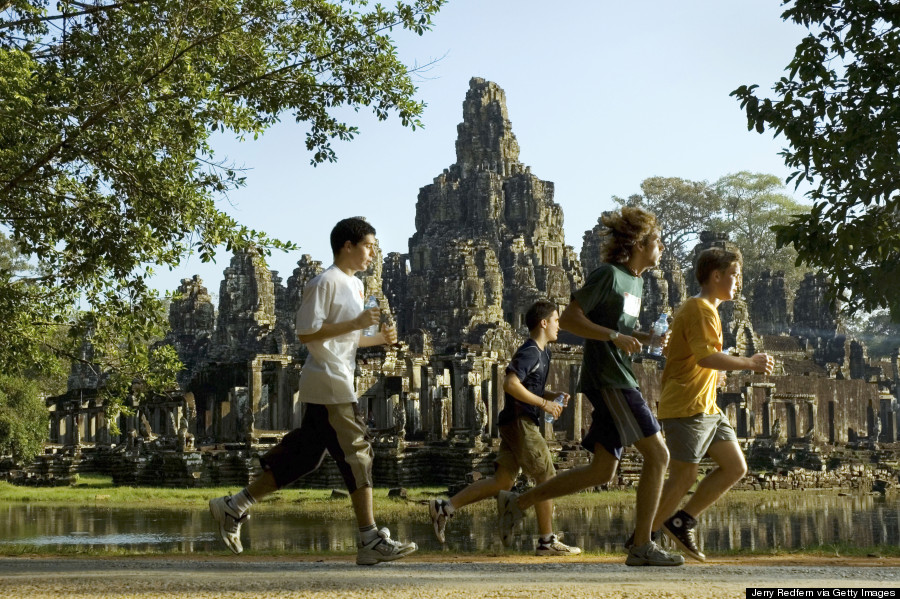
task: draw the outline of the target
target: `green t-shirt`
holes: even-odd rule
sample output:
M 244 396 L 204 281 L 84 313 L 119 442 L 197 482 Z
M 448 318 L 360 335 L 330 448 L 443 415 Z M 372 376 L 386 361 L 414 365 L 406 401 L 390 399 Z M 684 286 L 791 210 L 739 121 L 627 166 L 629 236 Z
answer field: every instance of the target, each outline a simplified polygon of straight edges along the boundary
M 644 279 L 632 275 L 624 265 L 604 263 L 590 274 L 584 286 L 572 294 L 572 299 L 578 302 L 586 316 L 594 323 L 617 331 L 623 334 L 631 335 L 639 317 Z M 583 364 L 579 386 L 580 392 L 609 388 L 637 388 L 638 384 L 634 375 L 630 355 L 617 348 L 612 342 L 586 339 L 584 345 Z

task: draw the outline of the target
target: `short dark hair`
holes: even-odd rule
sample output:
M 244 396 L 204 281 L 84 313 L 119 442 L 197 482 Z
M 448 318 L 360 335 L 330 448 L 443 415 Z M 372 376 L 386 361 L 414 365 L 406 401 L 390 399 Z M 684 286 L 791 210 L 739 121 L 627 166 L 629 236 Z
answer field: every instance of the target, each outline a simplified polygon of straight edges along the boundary
M 527 310 L 525 317 L 525 322 L 530 332 L 538 327 L 542 320 L 549 318 L 554 312 L 558 310 L 558 307 L 555 303 L 548 300 L 538 300 Z
M 697 257 L 695 272 L 696 278 L 699 284 L 703 285 L 709 278 L 713 272 L 726 270 L 733 264 L 742 264 L 742 256 L 738 250 L 730 250 L 718 247 L 704 249 Z
M 331 231 L 330 242 L 334 255 L 337 255 L 348 240 L 354 245 L 358 244 L 367 235 L 376 233 L 374 227 L 361 217 L 353 217 L 340 220 Z

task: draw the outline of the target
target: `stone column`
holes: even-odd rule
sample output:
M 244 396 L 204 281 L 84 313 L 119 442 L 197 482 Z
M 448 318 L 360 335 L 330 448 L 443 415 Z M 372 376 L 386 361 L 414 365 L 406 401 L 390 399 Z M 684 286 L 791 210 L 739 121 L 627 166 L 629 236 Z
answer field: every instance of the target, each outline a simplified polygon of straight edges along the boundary
M 498 364 L 493 364 L 491 368 L 491 383 L 490 391 L 487 396 L 490 398 L 490 411 L 491 415 L 490 438 L 499 438 L 499 414 L 502 408 L 503 392 L 503 383 L 501 377 L 505 376 L 505 370 Z
M 250 377 L 249 386 L 250 384 L 249 395 L 249 410 L 251 414 L 256 415 L 259 413 L 262 396 L 262 364 L 257 358 L 249 362 Z
M 434 378 L 432 373 L 432 369 L 426 364 L 422 363 L 417 366 L 420 371 L 420 386 L 418 390 L 420 399 L 419 403 L 420 415 L 423 430 L 427 439 L 434 432 L 433 405 L 433 390 L 432 386 Z

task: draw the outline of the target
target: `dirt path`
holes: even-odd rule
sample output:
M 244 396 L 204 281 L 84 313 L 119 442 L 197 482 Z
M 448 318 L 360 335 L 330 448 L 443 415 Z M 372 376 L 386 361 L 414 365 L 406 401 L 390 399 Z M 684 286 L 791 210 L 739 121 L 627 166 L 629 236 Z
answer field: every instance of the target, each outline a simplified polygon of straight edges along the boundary
M 109 558 L 77 559 L 65 557 L 0 558 L 0 597 L 40 597 L 97 598 L 110 597 L 245 598 L 258 597 L 371 598 L 401 599 L 427 597 L 574 599 L 582 597 L 615 598 L 745 598 L 746 587 L 861 588 L 895 589 L 894 597 L 900 597 L 900 559 L 761 558 L 721 559 L 705 564 L 690 564 L 680 568 L 627 568 L 620 559 L 609 558 L 557 561 L 522 558 L 451 558 L 428 556 L 372 567 L 357 567 L 350 558 L 232 558 L 204 556 L 179 558 Z

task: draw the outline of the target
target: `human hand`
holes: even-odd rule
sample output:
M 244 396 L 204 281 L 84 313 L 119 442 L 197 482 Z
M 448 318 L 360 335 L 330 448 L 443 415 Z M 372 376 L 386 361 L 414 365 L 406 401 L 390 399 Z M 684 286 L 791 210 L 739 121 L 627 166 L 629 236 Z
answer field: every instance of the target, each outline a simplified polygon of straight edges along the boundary
M 559 404 L 554 401 L 546 400 L 545 398 L 542 408 L 545 412 L 553 416 L 554 419 L 558 418 L 561 414 L 563 409 L 563 405 Z
M 570 395 L 568 393 L 549 390 L 544 393 L 544 399 L 547 399 L 549 401 L 554 401 L 557 397 L 562 396 L 563 400 L 563 408 L 567 407 L 570 399 Z
M 620 333 L 613 342 L 616 347 L 629 354 L 635 354 L 641 352 L 642 344 L 635 337 L 626 335 Z
M 766 374 L 771 374 L 774 368 L 774 357 L 768 354 L 763 353 L 759 353 L 752 356 L 750 359 L 751 364 L 750 369 L 757 373 Z
M 356 319 L 354 319 L 356 330 L 361 330 L 373 325 L 377 325 L 380 321 L 381 311 L 377 306 L 363 311 Z

